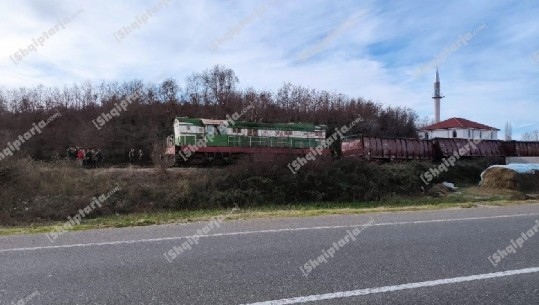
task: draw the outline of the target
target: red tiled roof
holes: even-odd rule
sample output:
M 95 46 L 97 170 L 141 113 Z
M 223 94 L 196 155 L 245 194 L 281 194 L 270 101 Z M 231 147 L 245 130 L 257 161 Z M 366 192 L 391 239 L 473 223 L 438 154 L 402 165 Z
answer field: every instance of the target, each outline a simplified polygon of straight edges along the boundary
M 491 130 L 499 130 L 499 129 L 482 124 L 461 118 L 452 118 L 427 126 L 420 128 L 420 130 L 432 130 L 441 129 L 462 128 L 482 129 Z

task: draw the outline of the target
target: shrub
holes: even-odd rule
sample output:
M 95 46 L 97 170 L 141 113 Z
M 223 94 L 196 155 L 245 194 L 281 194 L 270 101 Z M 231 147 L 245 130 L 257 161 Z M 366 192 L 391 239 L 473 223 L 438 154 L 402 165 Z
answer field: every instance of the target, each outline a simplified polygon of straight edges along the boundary
M 377 201 L 397 196 L 415 196 L 426 190 L 419 176 L 433 166 L 431 162 L 375 163 L 349 159 L 333 160 L 319 160 L 307 163 L 295 175 L 286 167 L 291 158 L 280 158 L 271 162 L 260 163 L 243 161 L 224 168 L 181 168 L 167 169 L 161 168 L 81 169 L 73 162 L 65 161 L 49 164 L 22 159 L 0 164 L 0 224 L 9 225 L 19 222 L 54 220 L 64 220 L 89 204 L 93 197 L 109 192 L 118 184 L 121 188 L 103 206 L 90 214 L 88 218 L 104 215 L 170 210 L 229 208 L 236 206 L 285 205 L 310 202 L 329 202 Z M 479 180 L 479 174 L 493 161 L 485 160 L 461 160 L 454 166 L 430 184 L 446 180 L 458 184 L 476 184 Z

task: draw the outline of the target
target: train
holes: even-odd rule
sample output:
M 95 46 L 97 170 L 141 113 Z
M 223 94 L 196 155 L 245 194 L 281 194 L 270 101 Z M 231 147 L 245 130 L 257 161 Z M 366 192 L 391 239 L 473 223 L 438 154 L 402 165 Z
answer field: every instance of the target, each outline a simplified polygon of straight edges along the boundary
M 363 136 L 353 136 L 343 140 L 341 146 L 342 157 L 349 158 L 388 160 L 438 160 L 449 157 L 458 153 L 463 157 L 475 158 L 486 157 L 539 157 L 539 142 L 514 141 L 466 139 L 458 138 L 435 138 L 427 140 L 423 140 L 410 138 L 386 138 Z
M 165 153 L 176 165 L 187 164 L 227 164 L 243 158 L 255 161 L 272 161 L 278 156 L 305 156 L 316 151 L 317 155 L 328 157 L 352 158 L 361 160 L 400 161 L 414 160 L 435 161 L 450 157 L 458 153 L 460 157 L 469 158 L 500 157 L 539 157 L 539 142 L 465 139 L 457 138 L 437 138 L 429 139 L 374 137 L 363 135 L 342 136 L 331 149 L 326 142 L 326 134 L 328 130 L 326 126 L 304 123 L 267 123 L 240 121 L 235 121 L 229 118 L 224 120 L 178 117 L 173 122 L 174 134 L 168 137 Z
M 326 126 L 304 123 L 267 123 L 240 121 L 236 121 L 229 117 L 225 120 L 180 117 L 176 117 L 173 123 L 174 134 L 168 137 L 165 152 L 166 158 L 173 159 L 176 165 L 189 164 L 226 164 L 234 162 L 240 159 L 247 159 L 255 161 L 272 160 L 277 156 L 284 155 L 294 156 L 307 154 L 313 149 L 320 146 L 326 138 Z M 330 155 L 330 148 L 322 150 L 323 155 Z

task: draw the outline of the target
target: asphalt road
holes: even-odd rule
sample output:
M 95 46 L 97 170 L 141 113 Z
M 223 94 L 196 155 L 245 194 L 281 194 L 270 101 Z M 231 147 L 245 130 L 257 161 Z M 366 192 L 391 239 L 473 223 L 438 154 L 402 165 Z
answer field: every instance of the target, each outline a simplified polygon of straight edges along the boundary
M 539 204 L 525 206 L 394 213 L 235 221 L 215 225 L 175 259 L 164 255 L 185 242 L 200 229 L 209 227 L 208 223 L 97 230 L 64 234 L 52 244 L 44 234 L 0 237 L 0 304 L 49 304 L 276 304 L 472 304 L 539 304 L 539 233 L 533 232 L 533 227 L 539 219 Z M 498 262 L 491 256 L 498 250 L 504 250 L 531 228 L 533 235 Z M 334 242 L 339 248 L 314 268 L 308 262 L 328 253 Z

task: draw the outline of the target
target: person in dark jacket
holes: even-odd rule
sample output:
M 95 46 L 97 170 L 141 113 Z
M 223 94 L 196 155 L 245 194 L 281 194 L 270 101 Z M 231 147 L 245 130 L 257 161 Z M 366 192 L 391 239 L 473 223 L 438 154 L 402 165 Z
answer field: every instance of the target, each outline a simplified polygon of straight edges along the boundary
M 86 164 L 88 167 L 92 167 L 93 163 L 93 150 L 89 149 L 88 149 L 85 156 L 86 160 Z
M 101 150 L 102 149 L 98 149 L 95 156 L 96 160 L 96 167 L 98 167 L 102 166 L 103 160 L 104 159 L 103 154 Z
M 68 160 L 72 160 L 73 158 L 73 154 L 72 149 L 74 149 L 70 146 L 69 146 L 66 153 L 66 157 Z
M 132 149 L 130 150 L 128 155 L 130 163 L 133 164 L 135 159 L 135 152 L 134 148 L 130 148 Z
M 74 147 L 71 147 L 71 159 L 73 160 L 77 160 L 77 157 L 78 149 Z

